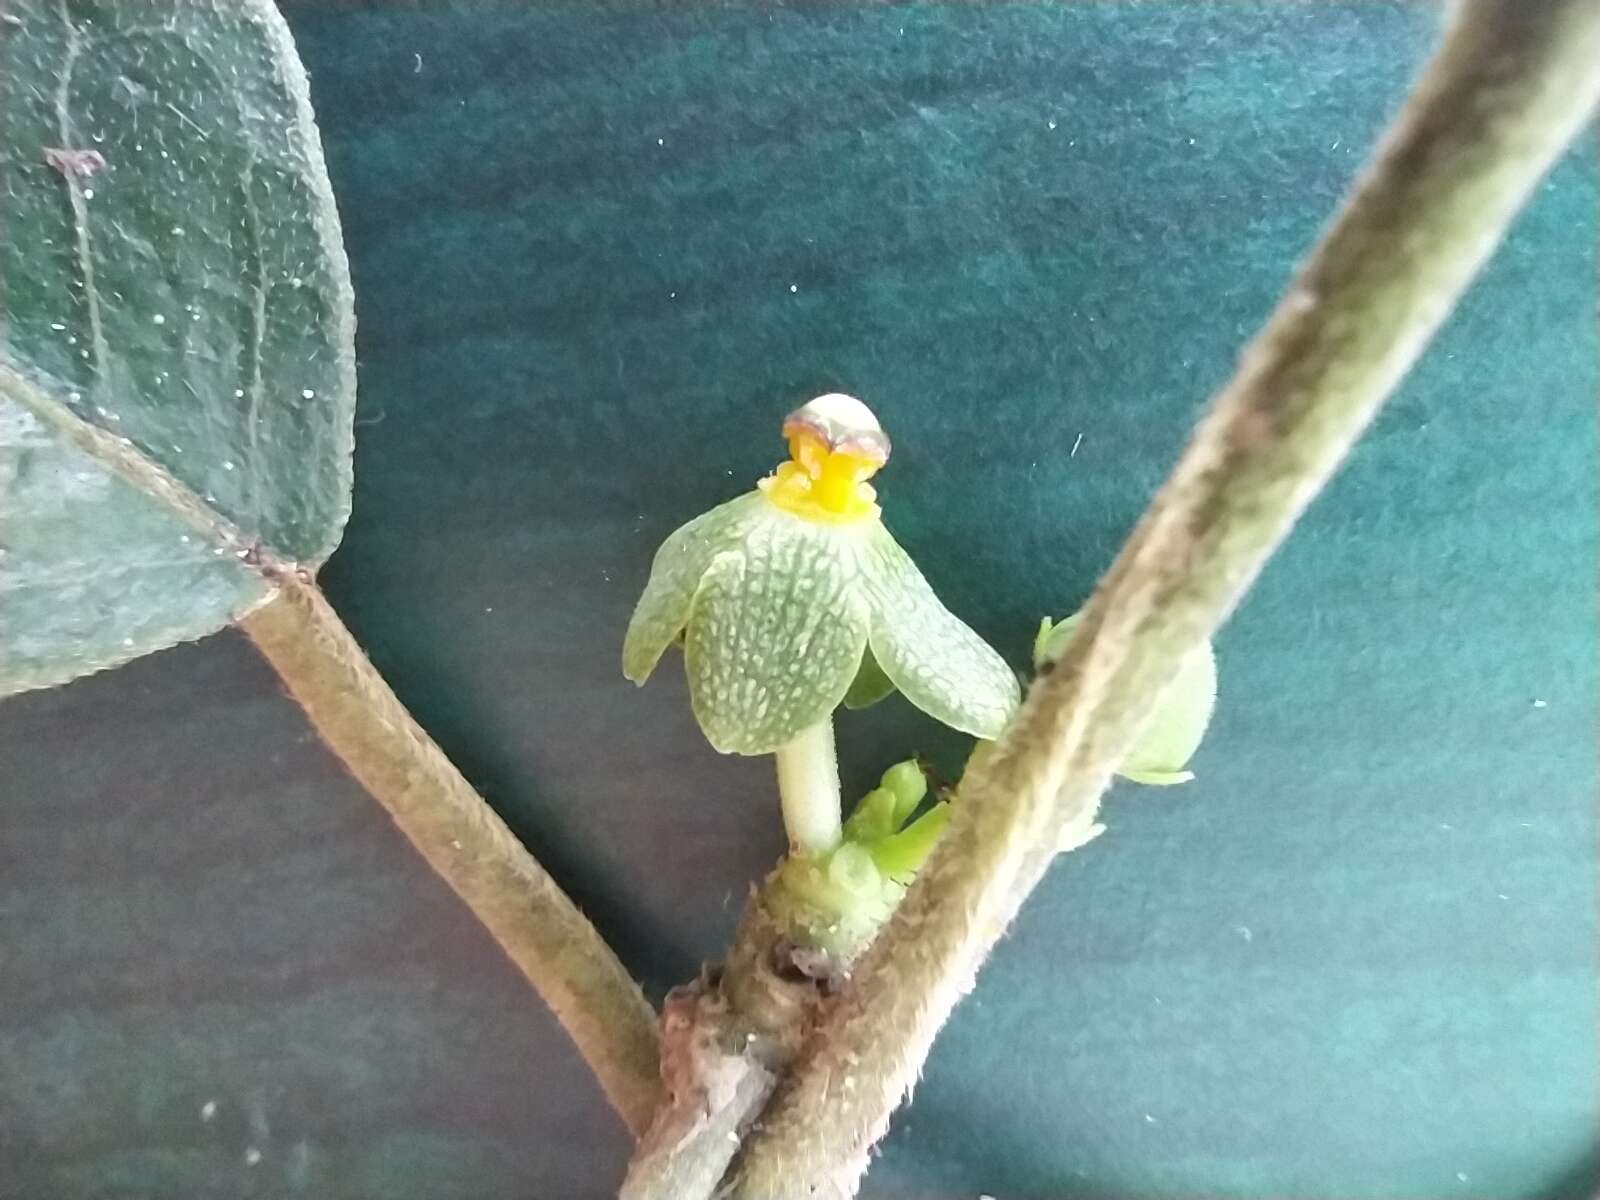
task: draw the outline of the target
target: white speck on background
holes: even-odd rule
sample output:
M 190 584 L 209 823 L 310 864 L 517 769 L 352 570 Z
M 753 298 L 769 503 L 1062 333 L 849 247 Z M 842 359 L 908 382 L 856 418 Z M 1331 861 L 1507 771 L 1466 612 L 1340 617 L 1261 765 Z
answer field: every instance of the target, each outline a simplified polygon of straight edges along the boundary
M 158 313 L 153 315 L 152 320 L 155 325 L 164 325 L 166 319 L 164 314 Z
M 1537 709 L 1542 709 L 1547 707 L 1547 701 L 1540 699 L 1536 699 L 1532 701 L 1532 706 Z
M 243 389 L 236 388 L 233 394 L 235 398 L 242 398 L 246 395 Z
M 1508 894 L 1501 892 L 1503 893 L 1496 893 L 1498 899 L 1504 901 L 1510 900 Z
M 253 1146 L 247 1148 L 245 1152 L 244 1159 L 245 1164 L 252 1167 L 256 1166 L 261 1161 L 262 1155 L 260 1150 Z
M 233 471 L 235 468 L 235 463 L 230 460 L 224 460 L 222 466 L 225 471 Z
M 792 293 L 796 293 L 798 289 L 796 284 L 791 284 L 789 287 L 789 291 Z
M 308 388 L 303 390 L 301 394 L 303 398 L 309 400 L 315 398 L 315 390 Z
M 94 190 L 91 188 L 84 188 L 83 195 L 84 199 L 89 200 L 94 198 L 95 194 Z
M 199 1115 L 202 1122 L 209 1122 L 214 1119 L 217 1111 L 217 1102 L 214 1100 L 207 1100 L 201 1107 L 199 1111 Z M 187 541 L 189 540 L 186 535 L 182 540 Z
M 1069 454 L 1069 458 L 1074 458 L 1085 435 L 1080 431 L 1077 435 Z
M 1469 1177 L 1467 1173 L 1458 1171 L 1455 1176 L 1460 1182 L 1465 1183 L 1469 1182 Z
M 664 146 L 664 138 L 658 137 L 657 140 L 657 146 Z
M 1054 131 L 1057 127 L 1057 122 L 1052 118 L 1047 121 L 1047 128 Z
M 1454 827 L 1447 823 L 1441 823 L 1438 828 L 1443 831 L 1451 831 Z
M 1235 932 L 1247 943 L 1253 942 L 1253 934 L 1249 927 L 1242 925 L 1235 927 Z
M 1155 1117 L 1149 1113 L 1144 1113 L 1144 1120 L 1148 1123 L 1153 1125 L 1158 1123 Z

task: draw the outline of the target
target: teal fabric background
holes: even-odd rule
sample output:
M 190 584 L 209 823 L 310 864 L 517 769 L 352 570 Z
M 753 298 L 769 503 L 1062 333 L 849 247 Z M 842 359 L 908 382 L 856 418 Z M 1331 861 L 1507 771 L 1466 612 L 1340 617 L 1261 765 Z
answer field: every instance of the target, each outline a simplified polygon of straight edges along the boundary
M 944 598 L 1021 668 L 1038 619 L 1081 603 L 1373 142 L 1436 31 L 1434 10 L 1390 4 L 707 6 L 336 5 L 286 5 L 311 76 L 357 285 L 361 381 L 355 518 L 324 579 L 329 594 L 401 695 L 659 995 L 724 947 L 746 890 L 782 846 L 767 762 L 718 758 L 698 737 L 675 662 L 637 692 L 618 673 L 620 636 L 656 545 L 675 525 L 751 485 L 782 453 L 777 421 L 811 394 L 846 389 L 873 404 L 897 442 L 880 487 L 887 520 Z M 1219 638 L 1222 703 L 1189 787 L 1115 790 L 1101 841 L 1056 865 L 940 1040 L 863 1193 L 869 1197 L 1540 1198 L 1590 1196 L 1596 1167 L 1596 156 L 1592 137 L 1558 167 L 1434 348 Z M 0 1197 L 606 1197 L 619 1179 L 626 1139 L 559 1031 L 464 913 L 325 753 L 242 640 L 229 634 L 0 708 L 0 948 Z M 967 746 L 896 700 L 839 722 L 849 788 L 915 748 L 955 772 Z

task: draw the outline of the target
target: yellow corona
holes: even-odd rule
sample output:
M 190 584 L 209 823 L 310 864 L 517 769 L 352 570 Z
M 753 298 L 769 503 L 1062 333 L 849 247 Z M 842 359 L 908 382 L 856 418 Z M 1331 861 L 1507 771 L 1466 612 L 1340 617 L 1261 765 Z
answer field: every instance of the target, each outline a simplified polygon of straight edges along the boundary
M 769 502 L 804 519 L 822 523 L 848 524 L 880 516 L 874 488 L 866 481 L 886 463 L 890 450 L 889 438 L 865 404 L 847 395 L 835 393 L 816 398 L 789 415 L 781 430 L 789 443 L 791 458 L 758 485 Z

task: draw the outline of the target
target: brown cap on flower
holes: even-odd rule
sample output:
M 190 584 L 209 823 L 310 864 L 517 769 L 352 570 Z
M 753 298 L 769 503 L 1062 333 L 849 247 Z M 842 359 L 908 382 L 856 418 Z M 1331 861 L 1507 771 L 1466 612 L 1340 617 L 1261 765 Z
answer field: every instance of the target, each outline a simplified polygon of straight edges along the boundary
M 809 433 L 823 443 L 830 452 L 850 454 L 879 467 L 888 461 L 891 448 L 890 439 L 870 409 L 858 399 L 842 393 L 830 393 L 815 398 L 786 416 L 781 432 L 787 438 Z

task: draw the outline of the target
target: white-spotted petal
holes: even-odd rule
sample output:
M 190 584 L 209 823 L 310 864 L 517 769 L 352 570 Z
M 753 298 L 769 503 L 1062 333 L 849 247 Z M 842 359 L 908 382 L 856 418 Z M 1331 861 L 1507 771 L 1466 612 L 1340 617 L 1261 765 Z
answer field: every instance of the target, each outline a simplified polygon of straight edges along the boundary
M 941 603 L 912 560 L 879 522 L 864 531 L 861 553 L 863 582 L 872 606 L 870 649 L 883 673 L 915 706 L 949 726 L 987 740 L 997 737 L 1021 703 L 1018 679 L 997 652 Z
M 717 553 L 741 547 L 747 530 L 759 521 L 771 519 L 771 506 L 755 491 L 714 508 L 677 529 L 663 543 L 654 557 L 649 579 L 630 620 L 623 646 L 623 672 L 635 684 L 643 684 L 668 646 L 684 629 L 697 586 Z
M 741 548 L 715 555 L 693 598 L 685 640 L 686 666 L 694 713 L 709 742 L 719 751 L 753 755 L 773 752 L 837 708 L 859 669 L 868 636 L 868 608 L 857 584 L 853 532 L 806 522 L 769 506 L 776 519 L 754 523 L 745 534 Z

